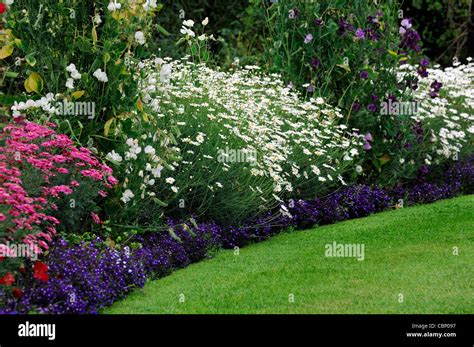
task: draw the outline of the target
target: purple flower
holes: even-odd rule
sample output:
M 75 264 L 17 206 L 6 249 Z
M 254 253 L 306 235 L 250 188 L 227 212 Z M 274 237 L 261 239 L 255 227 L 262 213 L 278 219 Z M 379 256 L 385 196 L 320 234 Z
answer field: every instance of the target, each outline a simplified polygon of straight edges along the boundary
M 425 59 L 423 59 L 420 61 L 420 65 L 425 66 L 423 67 L 428 67 L 429 65 L 429 60 Z
M 379 9 L 376 13 L 377 18 L 378 17 L 382 17 L 383 16 L 383 12 L 380 10 Z
M 315 91 L 315 87 L 313 85 L 309 85 L 306 89 L 308 93 L 313 93 Z
M 367 79 L 369 75 L 367 71 L 361 71 L 359 75 L 361 79 Z
M 357 101 L 355 101 L 352 106 L 352 109 L 355 111 L 353 112 L 358 112 L 361 108 L 361 104 Z
M 364 150 L 368 151 L 368 150 L 372 149 L 371 144 L 369 142 L 365 141 L 363 146 Z
M 429 73 L 428 72 L 424 66 L 420 67 L 422 68 L 417 69 L 418 76 L 419 74 L 420 76 L 425 78 L 428 77 Z
M 322 26 L 323 24 L 323 20 L 321 19 L 315 19 L 314 22 L 314 24 L 318 26 Z
M 310 43 L 313 39 L 313 35 L 310 33 L 309 33 L 305 36 L 304 43 L 306 44 Z
M 431 84 L 431 88 L 436 92 L 440 92 L 439 91 L 443 85 L 443 84 L 439 82 L 436 80 Z
M 339 27 L 338 31 L 341 36 L 345 36 L 347 32 L 354 32 L 354 28 L 353 25 L 348 23 L 344 18 L 340 18 L 339 21 Z
M 403 19 L 401 22 L 401 26 L 405 28 L 406 29 L 410 29 L 412 27 L 411 20 L 409 19 Z
M 315 58 L 313 58 L 312 60 L 311 58 L 310 64 L 312 68 L 316 69 L 320 66 L 320 62 L 321 63 L 319 59 Z
M 355 34 L 358 39 L 362 39 L 365 38 L 365 33 L 363 29 L 359 28 L 358 28 L 355 33 Z
M 364 140 L 368 142 L 373 142 L 373 138 L 371 133 L 370 132 L 366 134 L 365 133 Z
M 368 111 L 372 112 L 376 112 L 377 110 L 377 106 L 375 104 L 371 103 L 367 106 Z

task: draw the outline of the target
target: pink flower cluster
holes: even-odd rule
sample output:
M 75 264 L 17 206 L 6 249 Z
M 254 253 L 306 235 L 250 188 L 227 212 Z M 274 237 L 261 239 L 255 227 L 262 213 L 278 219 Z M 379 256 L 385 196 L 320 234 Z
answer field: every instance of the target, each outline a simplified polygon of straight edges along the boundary
M 5 231 L 6 235 L 0 241 L 0 246 L 4 247 L 5 241 L 26 243 L 34 253 L 39 254 L 48 249 L 48 244 L 56 233 L 59 220 L 50 214 L 57 208 L 54 202 L 59 198 L 73 194 L 76 190 L 81 189 L 81 182 L 92 180 L 99 183 L 103 188 L 110 188 L 118 182 L 112 175 L 112 169 L 99 161 L 90 150 L 82 147 L 77 148 L 68 136 L 56 133 L 53 129 L 55 125 L 49 123 L 45 125 L 24 121 L 6 126 L 0 136 L 0 230 Z M 103 190 L 97 190 L 96 195 L 102 197 L 108 194 Z M 94 214 L 93 221 L 97 222 L 98 217 Z M 62 182 L 58 184 L 53 182 Z

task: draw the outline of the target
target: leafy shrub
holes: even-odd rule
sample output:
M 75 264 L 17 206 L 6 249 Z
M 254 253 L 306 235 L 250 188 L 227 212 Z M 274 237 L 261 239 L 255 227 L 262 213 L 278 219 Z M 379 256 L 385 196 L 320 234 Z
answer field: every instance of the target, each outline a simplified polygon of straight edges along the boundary
M 267 56 L 275 71 L 279 72 L 297 88 L 305 87 L 307 94 L 325 97 L 331 103 L 337 105 L 347 112 L 352 111 L 354 103 L 368 104 L 372 94 L 385 94 L 396 87 L 396 77 L 392 70 L 399 63 L 388 51 L 397 51 L 398 45 L 397 19 L 398 15 L 398 7 L 396 1 L 384 1 L 378 6 L 370 2 L 339 0 L 320 2 L 302 1 L 284 1 L 274 2 L 267 10 L 269 37 L 265 44 Z M 266 6 L 261 1 L 259 6 Z
M 131 2 L 116 0 L 83 1 L 69 0 L 62 1 L 46 0 L 39 4 L 35 1 L 17 0 L 7 9 L 5 31 L 3 35 L 3 47 L 9 47 L 8 53 L 0 57 L 7 66 L 8 71 L 17 75 L 15 81 L 25 82 L 10 87 L 10 93 L 20 93 L 26 91 L 34 99 L 52 92 L 56 99 L 94 103 L 97 113 L 91 122 L 86 116 L 76 114 L 74 120 L 59 112 L 52 112 L 63 130 L 74 133 L 79 138 L 85 141 L 89 140 L 89 135 L 97 134 L 103 127 L 104 123 L 113 116 L 136 109 L 137 95 L 137 87 L 126 64 L 126 60 L 148 56 L 146 39 L 150 34 L 154 14 L 159 8 L 155 2 L 142 0 Z

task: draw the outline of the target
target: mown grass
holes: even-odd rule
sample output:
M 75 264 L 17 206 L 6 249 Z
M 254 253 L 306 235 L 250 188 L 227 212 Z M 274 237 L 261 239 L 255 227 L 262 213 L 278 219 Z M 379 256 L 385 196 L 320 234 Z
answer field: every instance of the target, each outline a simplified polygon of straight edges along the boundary
M 442 201 L 432 204 L 386 212 L 364 218 L 308 230 L 282 234 L 264 242 L 241 249 L 239 256 L 233 251 L 222 251 L 213 259 L 192 265 L 165 278 L 148 282 L 144 288 L 135 291 L 126 299 L 105 310 L 108 314 L 145 313 L 318 313 L 474 313 L 474 195 Z M 365 259 L 359 262 L 354 258 L 331 258 L 325 256 L 325 245 L 333 242 L 365 244 Z M 455 246 L 458 250 L 458 255 L 453 254 Z M 289 301 L 293 294 L 294 302 Z

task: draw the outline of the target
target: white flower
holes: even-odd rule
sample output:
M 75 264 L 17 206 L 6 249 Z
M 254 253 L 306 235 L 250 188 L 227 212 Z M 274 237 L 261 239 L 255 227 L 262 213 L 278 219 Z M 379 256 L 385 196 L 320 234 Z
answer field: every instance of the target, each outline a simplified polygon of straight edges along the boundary
M 145 4 L 143 6 L 146 12 L 147 11 L 151 9 L 155 9 L 157 6 L 157 0 L 147 0 Z
M 194 26 L 194 21 L 190 19 L 188 20 L 183 21 L 183 25 L 190 28 Z
M 166 183 L 171 184 L 173 184 L 175 181 L 175 179 L 171 177 L 169 177 L 165 179 Z
M 121 4 L 116 2 L 116 0 L 113 0 L 115 1 L 109 3 L 108 7 L 107 7 L 109 11 L 113 11 L 112 12 L 120 9 L 121 8 Z
M 134 196 L 133 192 L 130 190 L 128 189 L 124 191 L 121 199 L 124 203 L 128 203 Z
M 165 64 L 161 66 L 160 75 L 160 81 L 163 83 L 169 83 L 171 76 L 171 71 L 172 73 L 171 66 L 172 65 L 166 64 Z
M 223 186 L 220 182 L 216 182 L 216 186 L 220 188 L 223 188 Z
M 101 69 L 97 69 L 93 74 L 93 76 L 97 78 L 100 82 L 108 82 L 108 78 L 105 72 L 104 73 Z
M 198 36 L 198 40 L 202 41 L 206 40 L 206 34 L 201 34 L 203 35 Z
M 138 44 L 143 45 L 144 45 L 146 41 L 145 40 L 144 33 L 141 31 L 137 31 L 135 34 L 135 39 Z
M 147 154 L 151 154 L 152 156 L 155 155 L 155 150 L 151 145 L 150 147 L 149 145 L 145 147 L 144 152 Z
M 121 162 L 122 162 L 123 159 L 122 156 L 121 156 L 113 150 L 109 153 L 107 154 L 106 159 L 110 161 Z
M 66 82 L 66 87 L 69 89 L 74 89 L 74 80 L 72 78 L 68 78 Z
M 82 79 L 81 78 L 81 74 L 76 70 L 77 71 L 73 71 L 71 74 L 71 77 L 76 80 Z
M 209 23 L 209 18 L 207 17 L 202 21 L 202 25 L 205 26 Z
M 6 0 L 6 2 L 5 2 L 7 6 L 9 6 L 13 4 L 14 2 L 14 0 Z
M 190 29 L 183 26 L 180 31 L 183 35 L 187 35 L 191 37 L 195 37 L 195 33 Z
M 356 172 L 360 174 L 361 172 L 362 174 L 363 170 L 361 166 L 359 165 L 358 164 L 355 168 Z
M 161 177 L 161 172 L 163 168 L 164 167 L 160 165 L 158 166 L 157 167 L 152 169 L 151 172 L 154 177 L 157 178 Z
M 404 164 L 405 163 L 405 159 L 404 158 L 400 158 L 399 162 L 401 163 L 399 164 Z
M 71 63 L 70 65 L 66 67 L 66 71 L 70 73 L 76 72 L 77 70 L 75 64 Z
M 174 186 L 172 186 L 171 189 L 174 193 L 177 193 L 178 192 L 178 188 Z
M 102 22 L 100 14 L 97 13 L 93 18 L 93 23 L 97 25 L 100 25 Z
M 320 169 L 314 165 L 311 165 L 312 171 L 315 175 L 319 175 L 320 173 Z

